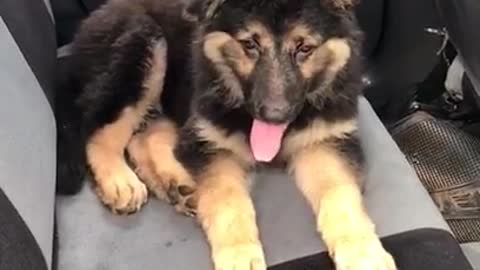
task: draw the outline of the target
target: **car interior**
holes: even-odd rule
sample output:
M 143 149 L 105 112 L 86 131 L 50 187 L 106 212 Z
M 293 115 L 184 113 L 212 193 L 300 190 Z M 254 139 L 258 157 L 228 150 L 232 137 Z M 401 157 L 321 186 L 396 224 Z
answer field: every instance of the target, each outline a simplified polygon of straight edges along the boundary
M 367 163 L 364 197 L 366 206 L 387 249 L 392 242 L 403 243 L 404 249 L 391 245 L 394 257 L 398 256 L 399 269 L 431 269 L 430 265 L 442 265 L 441 269 L 480 269 L 480 52 L 480 2 L 467 0 L 362 0 L 355 13 L 365 34 L 364 52 L 367 68 L 363 77 L 364 93 L 359 106 L 360 135 Z M 90 185 L 85 185 L 80 194 L 73 196 L 55 195 L 56 144 L 55 98 L 62 69 L 70 54 L 69 46 L 82 19 L 103 4 L 106 0 L 0 0 L 0 269 L 72 270 L 131 269 L 211 269 L 208 246 L 197 224 L 191 219 L 177 214 L 170 205 L 152 199 L 143 211 L 131 216 L 115 216 L 101 206 Z M 269 269 L 333 269 L 323 243 L 313 230 L 314 222 L 307 204 L 286 174 L 275 170 L 263 170 L 254 176 L 257 180 L 252 190 Z M 422 261 L 422 267 L 415 266 L 415 261 Z

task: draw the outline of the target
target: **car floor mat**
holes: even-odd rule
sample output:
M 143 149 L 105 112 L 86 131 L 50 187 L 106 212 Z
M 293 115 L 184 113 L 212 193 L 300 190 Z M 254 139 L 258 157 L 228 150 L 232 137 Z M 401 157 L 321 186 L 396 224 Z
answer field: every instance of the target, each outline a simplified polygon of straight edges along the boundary
M 414 169 L 440 210 L 459 242 L 463 243 L 480 241 L 480 139 L 468 134 L 447 121 L 439 120 L 424 112 L 418 111 L 405 118 L 391 130 L 393 137 Z

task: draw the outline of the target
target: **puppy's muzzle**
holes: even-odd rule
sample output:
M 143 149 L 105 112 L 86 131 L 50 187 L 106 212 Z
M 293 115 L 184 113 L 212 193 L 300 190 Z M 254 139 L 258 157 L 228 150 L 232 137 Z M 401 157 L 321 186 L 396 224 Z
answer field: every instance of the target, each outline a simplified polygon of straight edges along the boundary
M 292 106 L 284 99 L 266 99 L 262 101 L 256 107 L 256 114 L 260 120 L 270 123 L 281 124 L 289 122 L 291 117 L 292 111 Z

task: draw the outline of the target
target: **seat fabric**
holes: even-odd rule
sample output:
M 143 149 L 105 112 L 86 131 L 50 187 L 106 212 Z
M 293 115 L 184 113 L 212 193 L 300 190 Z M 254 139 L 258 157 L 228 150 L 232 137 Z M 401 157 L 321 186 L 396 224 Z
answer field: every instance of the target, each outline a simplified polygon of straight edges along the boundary
M 1 84 L 0 101 L 0 187 L 30 230 L 42 252 L 46 262 L 50 265 L 52 253 L 55 189 L 55 153 L 56 139 L 55 122 L 52 110 L 38 80 L 6 24 L 0 17 L 0 80 Z M 0 237 L 0 253 L 2 244 L 7 246 L 16 244 Z M 37 269 L 43 269 L 39 265 Z

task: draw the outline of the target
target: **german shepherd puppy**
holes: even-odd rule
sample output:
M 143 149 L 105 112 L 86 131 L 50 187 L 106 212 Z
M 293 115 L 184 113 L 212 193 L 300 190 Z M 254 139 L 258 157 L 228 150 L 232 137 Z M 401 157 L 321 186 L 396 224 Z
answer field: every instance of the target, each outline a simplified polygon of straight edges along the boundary
M 136 212 L 147 200 L 147 186 L 157 197 L 167 199 L 181 212 L 196 215 L 210 242 L 213 261 L 216 270 L 265 270 L 266 265 L 255 219 L 255 211 L 248 190 L 248 174 L 259 162 L 284 161 L 317 217 L 317 226 L 339 270 L 395 270 L 394 260 L 384 249 L 363 206 L 359 184 L 362 179 L 363 160 L 357 132 L 357 102 L 361 86 L 361 35 L 352 11 L 354 3 L 350 0 L 193 0 L 186 4 L 177 1 L 157 0 L 112 0 L 85 21 L 74 43 L 74 52 L 67 81 L 69 86 L 59 101 L 59 191 L 71 194 L 79 190 L 86 166 L 91 171 L 100 200 L 116 213 Z M 123 156 L 126 150 L 135 170 L 131 169 Z

